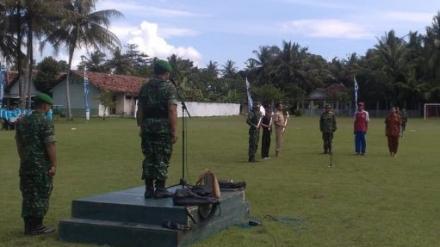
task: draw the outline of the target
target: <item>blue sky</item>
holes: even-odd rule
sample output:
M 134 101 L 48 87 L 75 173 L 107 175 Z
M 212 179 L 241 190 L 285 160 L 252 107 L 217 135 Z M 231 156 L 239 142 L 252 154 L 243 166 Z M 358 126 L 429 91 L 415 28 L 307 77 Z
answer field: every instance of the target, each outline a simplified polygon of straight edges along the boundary
M 440 10 L 440 0 L 373 0 L 365 1 L 353 0 L 349 1 L 343 0 L 257 0 L 204 0 L 100 0 L 97 4 L 97 9 L 118 9 L 126 17 L 113 20 L 110 29 L 118 35 L 123 43 L 136 43 L 142 51 L 151 56 L 166 57 L 173 53 L 193 60 L 199 66 L 204 68 L 210 60 L 217 61 L 221 66 L 228 59 L 233 60 L 238 67 L 243 67 L 246 60 L 254 56 L 253 51 L 264 45 L 281 45 L 283 40 L 296 42 L 303 46 L 308 47 L 310 52 L 321 55 L 328 60 L 334 57 L 343 58 L 353 52 L 363 54 L 377 42 L 377 38 L 381 36 L 387 31 L 394 29 L 398 35 L 404 36 L 410 30 L 424 33 L 426 26 L 431 25 L 433 16 Z

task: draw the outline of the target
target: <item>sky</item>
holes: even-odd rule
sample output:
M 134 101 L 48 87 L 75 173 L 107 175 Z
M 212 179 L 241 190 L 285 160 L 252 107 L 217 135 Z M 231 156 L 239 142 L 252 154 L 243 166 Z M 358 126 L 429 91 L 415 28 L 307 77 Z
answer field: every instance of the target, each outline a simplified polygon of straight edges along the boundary
M 96 9 L 116 9 L 123 13 L 124 17 L 112 19 L 110 30 L 114 32 L 124 44 L 130 43 L 138 45 L 139 49 L 151 57 L 165 58 L 173 54 L 190 59 L 199 67 L 205 67 L 209 61 L 216 61 L 221 67 L 230 58 L 238 68 L 243 68 L 247 59 L 255 56 L 253 51 L 258 50 L 260 46 L 271 45 L 281 46 L 283 41 L 292 41 L 308 48 L 311 53 L 318 54 L 329 60 L 335 57 L 345 58 L 353 52 L 362 55 L 376 44 L 378 39 L 388 31 L 393 29 L 401 38 L 410 31 L 425 33 L 426 27 L 432 25 L 432 19 L 440 9 L 440 0 L 350 0 L 233 0 L 154 0 L 98 0 Z M 88 52 L 83 49 L 75 53 L 74 64 L 79 63 L 81 54 Z M 67 59 L 66 54 L 60 53 L 60 58 Z

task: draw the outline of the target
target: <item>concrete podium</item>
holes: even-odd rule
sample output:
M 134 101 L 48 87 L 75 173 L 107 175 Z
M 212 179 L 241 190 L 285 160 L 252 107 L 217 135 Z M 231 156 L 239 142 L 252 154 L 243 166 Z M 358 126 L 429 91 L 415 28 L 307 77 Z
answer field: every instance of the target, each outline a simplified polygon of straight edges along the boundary
M 199 216 L 198 207 L 186 207 L 173 205 L 172 198 L 158 199 L 143 199 L 144 187 L 137 187 L 121 191 L 113 192 L 79 199 L 72 201 L 72 218 L 60 221 L 59 226 L 59 236 L 62 241 L 97 244 L 102 245 L 133 247 L 143 246 L 166 247 L 189 246 L 194 242 L 205 238 L 232 225 L 244 223 L 248 220 L 249 206 L 245 200 L 245 191 L 223 192 L 216 212 L 211 218 L 204 220 Z M 180 224 L 190 226 L 191 230 L 186 231 L 174 230 L 162 227 L 162 223 L 169 221 Z M 181 186 L 177 186 L 168 189 L 173 191 Z M 190 215 L 195 219 L 196 223 L 191 219 Z

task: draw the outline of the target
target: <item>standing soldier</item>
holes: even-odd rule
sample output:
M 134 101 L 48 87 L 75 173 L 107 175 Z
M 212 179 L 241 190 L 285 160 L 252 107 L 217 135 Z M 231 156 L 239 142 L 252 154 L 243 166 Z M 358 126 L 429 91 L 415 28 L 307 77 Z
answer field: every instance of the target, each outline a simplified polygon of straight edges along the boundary
M 261 124 L 263 130 L 262 143 L 261 155 L 264 160 L 269 159 L 269 153 L 271 140 L 272 124 L 272 113 L 271 109 L 267 106 L 266 106 L 264 118 L 263 116 Z
M 401 119 L 396 107 L 392 107 L 392 108 L 385 120 L 385 130 L 388 142 L 388 146 L 390 154 L 393 158 L 396 154 L 398 149 L 398 144 L 400 134 L 401 120 Z
M 362 102 L 358 103 L 358 110 L 355 114 L 354 120 L 354 124 L 355 146 L 355 151 L 357 155 L 365 155 L 366 149 L 366 140 L 365 136 L 368 130 L 369 114 L 368 112 L 364 110 L 364 104 L 365 103 Z
M 249 131 L 249 143 L 248 158 L 248 162 L 256 162 L 255 157 L 256 152 L 258 148 L 259 136 L 260 126 L 262 118 L 261 116 L 260 109 L 260 105 L 259 103 L 255 103 L 252 109 L 249 113 L 246 121 L 249 126 L 250 126 Z
M 163 60 L 157 60 L 154 64 L 154 78 L 142 86 L 139 95 L 139 99 L 137 115 L 137 123 L 140 128 L 141 142 L 142 153 L 144 154 L 142 178 L 145 182 L 146 188 L 144 198 L 162 198 L 172 196 L 172 193 L 166 190 L 165 185 L 168 173 L 169 162 L 172 154 L 172 145 L 176 142 L 177 108 L 177 94 L 175 86 L 169 81 L 170 73 L 172 69 L 169 63 Z
M 406 128 L 407 123 L 408 119 L 408 115 L 406 110 L 404 107 L 401 112 L 401 137 L 403 137 L 403 134 Z
M 19 120 L 16 126 L 16 141 L 17 149 L 20 159 L 20 189 L 23 197 L 22 206 L 22 216 L 25 224 L 24 231 L 25 235 L 35 235 L 51 233 L 55 231 L 55 229 L 43 225 L 43 219 L 47 212 L 49 207 L 49 200 L 53 186 L 53 176 L 55 175 L 57 163 L 56 158 L 56 151 L 54 127 L 52 122 L 44 116 L 49 110 L 53 104 L 52 98 L 45 94 L 37 94 L 35 102 L 35 109 L 32 114 L 24 117 Z
M 281 103 L 277 103 L 275 106 L 276 110 L 274 118 L 275 131 L 276 135 L 276 157 L 278 157 L 280 152 L 282 148 L 284 131 L 286 127 L 286 119 L 283 112 L 284 107 Z
M 322 132 L 323 146 L 324 150 L 324 154 L 332 154 L 332 144 L 333 134 L 336 130 L 337 128 L 336 124 L 336 120 L 334 112 L 331 111 L 331 106 L 327 104 L 325 107 L 325 111 L 321 114 L 320 121 L 320 131 Z

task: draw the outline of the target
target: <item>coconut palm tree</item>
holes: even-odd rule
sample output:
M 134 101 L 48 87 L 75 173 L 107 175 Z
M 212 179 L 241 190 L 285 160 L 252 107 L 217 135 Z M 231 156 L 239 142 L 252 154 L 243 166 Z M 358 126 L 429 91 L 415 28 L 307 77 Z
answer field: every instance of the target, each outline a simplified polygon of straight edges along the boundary
M 119 17 L 123 14 L 114 9 L 94 11 L 96 0 L 71 0 L 64 3 L 65 15 L 60 24 L 60 28 L 48 36 L 47 42 L 48 41 L 57 49 L 63 44 L 67 46 L 69 58 L 66 85 L 66 99 L 67 115 L 68 119 L 72 119 L 72 115 L 70 101 L 70 73 L 73 55 L 76 49 L 82 47 L 98 49 L 103 48 L 112 50 L 115 48 L 120 46 L 120 42 L 116 35 L 109 30 L 110 20 L 111 17 Z
M 13 34 L 12 30 L 11 29 L 11 21 L 10 10 L 7 5 L 5 1 L 3 0 L 4 1 L 0 1 L 0 56 L 4 58 L 5 60 L 9 62 L 13 60 L 14 55 L 16 48 L 17 41 Z

